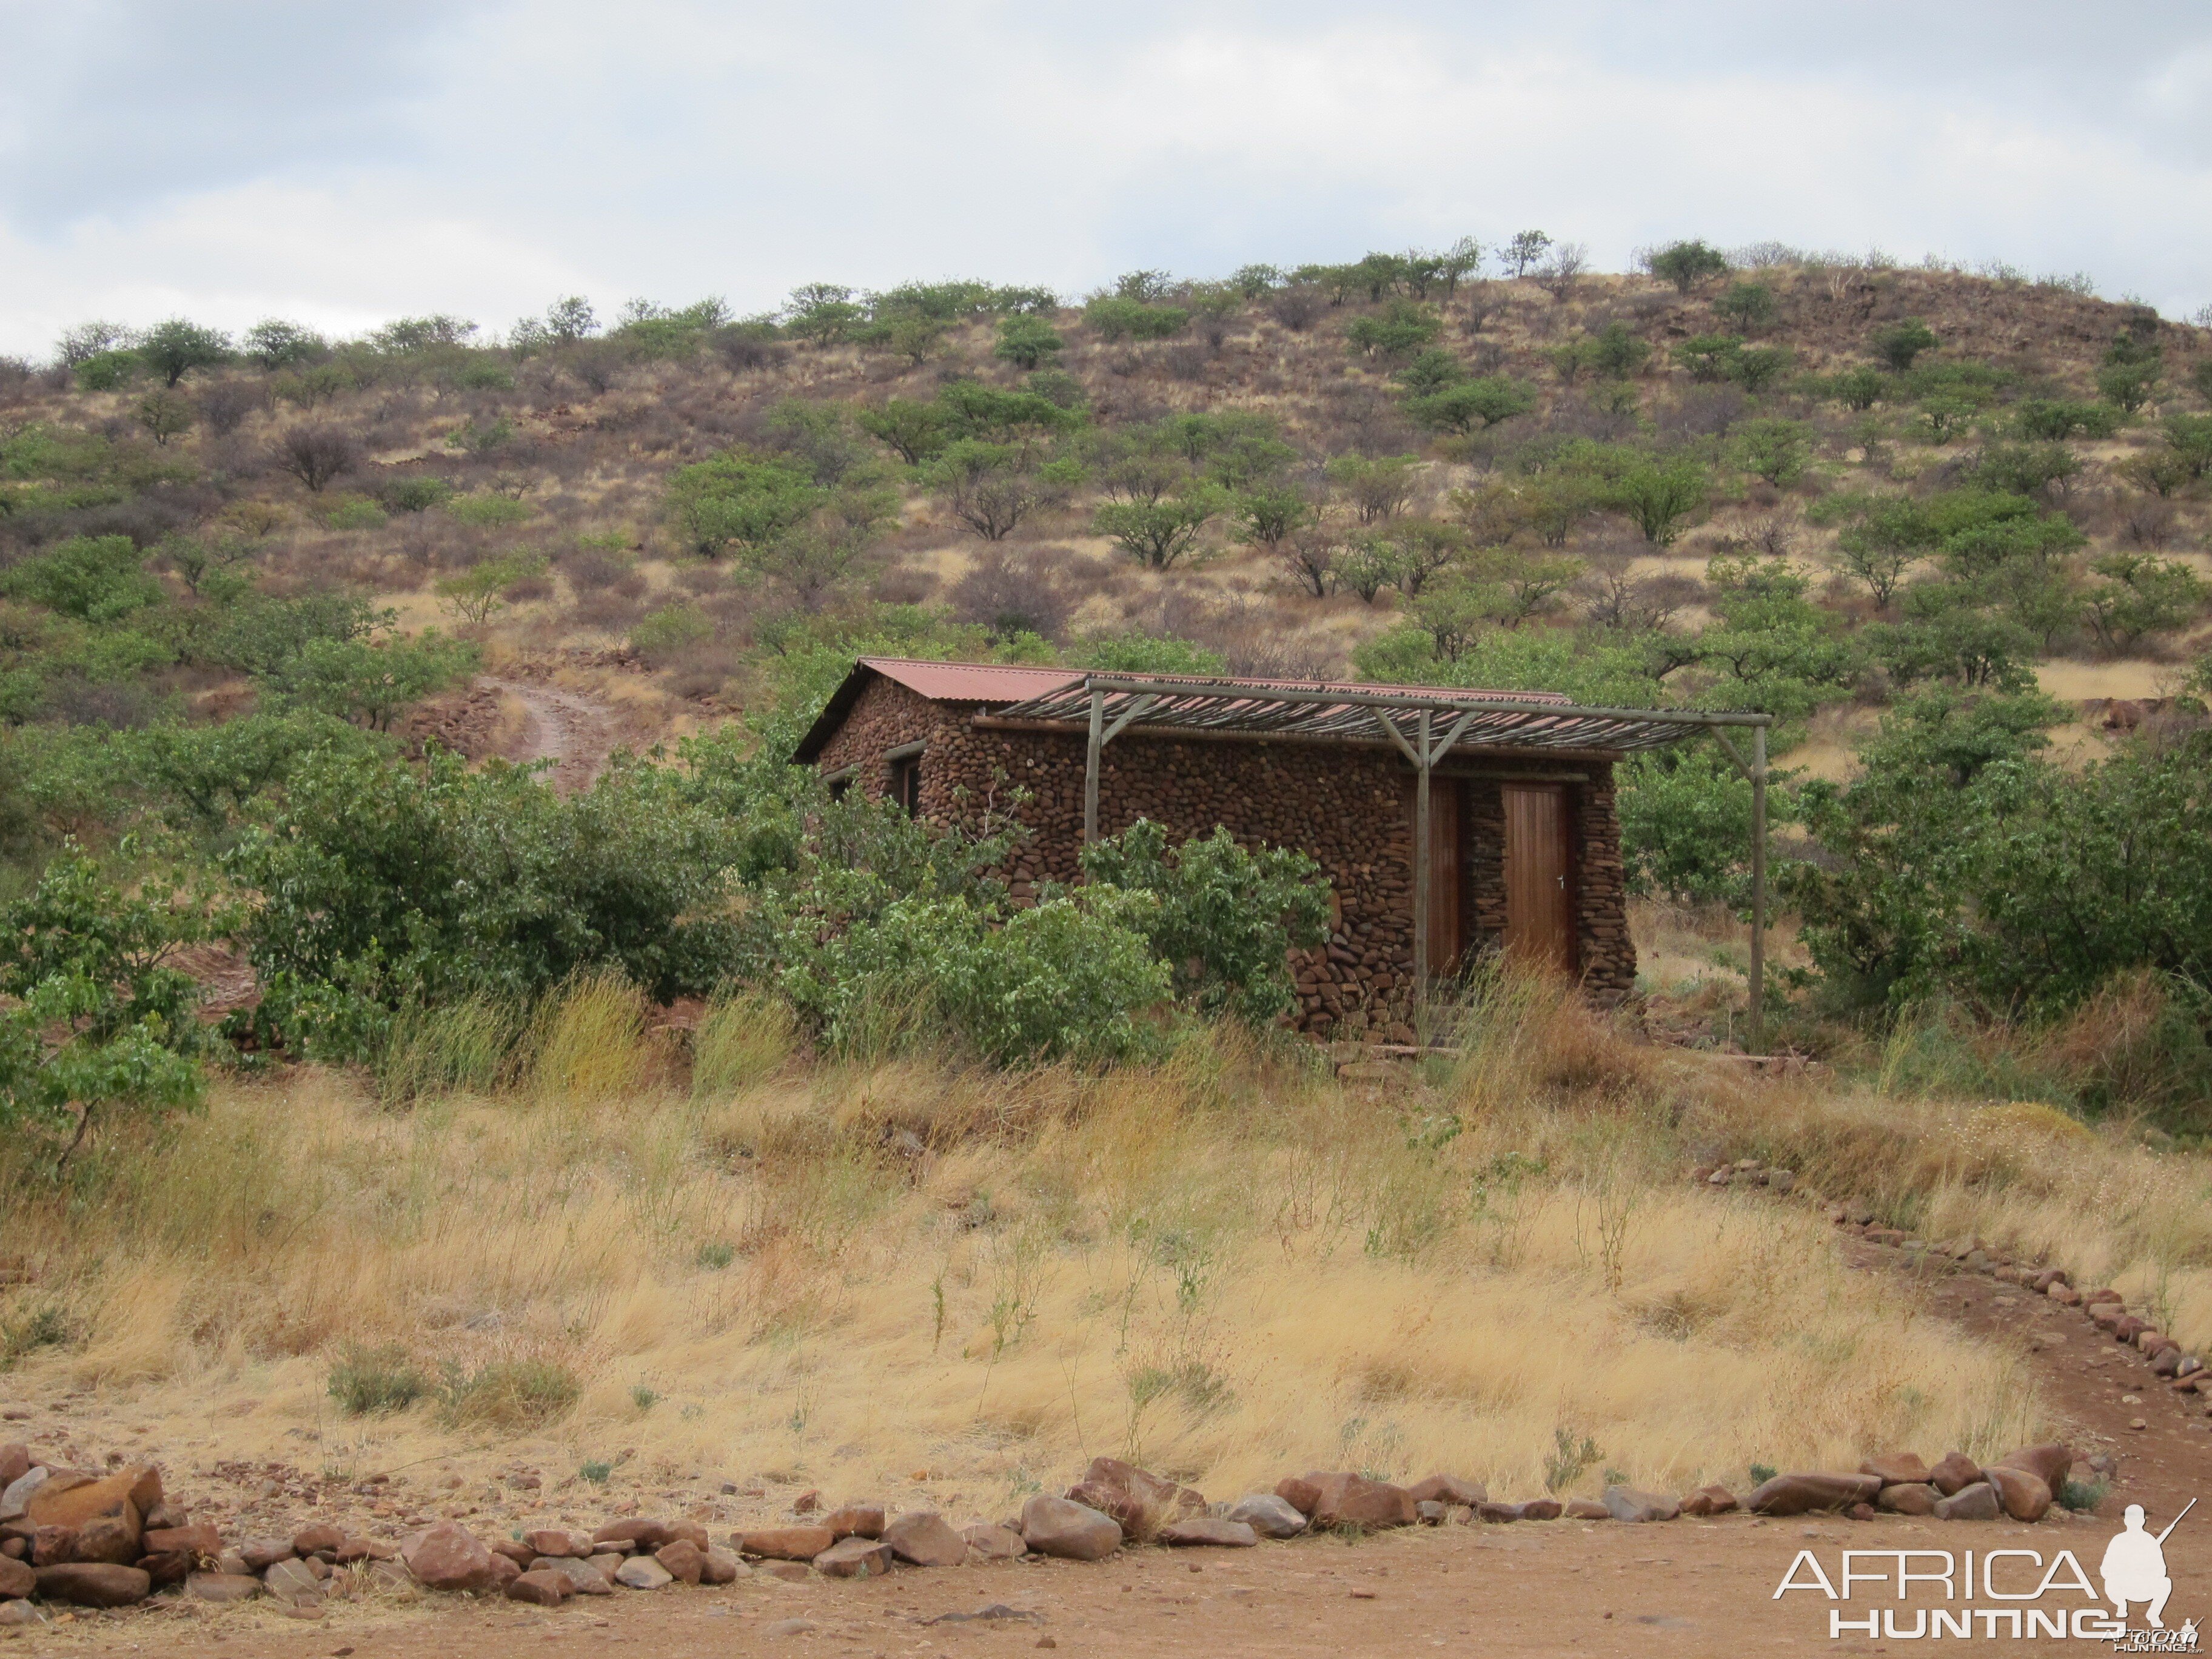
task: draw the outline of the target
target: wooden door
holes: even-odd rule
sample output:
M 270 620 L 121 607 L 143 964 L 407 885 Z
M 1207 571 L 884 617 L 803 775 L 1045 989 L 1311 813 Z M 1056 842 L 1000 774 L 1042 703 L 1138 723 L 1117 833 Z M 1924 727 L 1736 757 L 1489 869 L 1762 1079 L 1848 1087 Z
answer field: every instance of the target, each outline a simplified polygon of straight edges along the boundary
M 1431 867 L 1429 893 L 1428 970 L 1432 976 L 1447 976 L 1457 971 L 1467 942 L 1463 920 L 1465 913 L 1465 818 L 1462 809 L 1462 787 L 1458 781 L 1432 778 L 1431 793 Z
M 1575 930 L 1567 805 L 1563 785 L 1508 783 L 1502 787 L 1505 823 L 1504 870 L 1506 891 L 1505 950 L 1520 961 L 1571 973 L 1575 966 Z

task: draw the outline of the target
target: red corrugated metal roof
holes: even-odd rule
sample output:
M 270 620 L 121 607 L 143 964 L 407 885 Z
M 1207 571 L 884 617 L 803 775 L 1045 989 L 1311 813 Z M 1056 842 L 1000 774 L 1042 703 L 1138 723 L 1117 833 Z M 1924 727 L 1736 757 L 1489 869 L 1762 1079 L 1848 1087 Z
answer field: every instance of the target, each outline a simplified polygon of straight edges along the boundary
M 859 663 L 900 684 L 921 696 L 935 701 L 1017 702 L 1079 682 L 1083 672 L 1057 668 L 933 661 L 866 657 Z

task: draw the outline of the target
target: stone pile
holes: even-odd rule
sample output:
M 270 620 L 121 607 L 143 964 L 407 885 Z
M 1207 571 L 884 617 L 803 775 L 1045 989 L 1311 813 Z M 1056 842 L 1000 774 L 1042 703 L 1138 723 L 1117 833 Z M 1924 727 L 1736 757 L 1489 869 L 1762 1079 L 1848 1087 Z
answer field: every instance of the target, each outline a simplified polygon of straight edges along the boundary
M 2207 1402 L 2205 1414 L 2212 1418 L 2212 1371 L 2203 1359 L 2158 1328 L 2148 1309 L 2130 1309 L 2123 1294 L 2109 1286 L 2081 1291 L 2066 1268 L 2014 1257 L 1999 1247 L 1972 1237 L 1933 1241 L 1877 1222 L 1871 1206 L 1861 1202 L 1826 1202 L 1819 1194 L 1799 1192 L 1801 1198 L 1823 1207 L 1831 1224 L 1844 1231 L 1924 1262 L 1944 1263 L 2045 1297 L 2063 1307 L 2075 1309 L 2117 1342 L 2136 1349 L 2177 1395 L 2199 1396 Z M 1692 1180 L 1704 1187 L 1757 1186 L 1780 1195 L 1797 1191 L 1793 1171 L 1744 1159 L 1695 1168 Z M 2136 1417 L 2130 1425 L 2139 1431 L 2148 1427 L 2147 1419 Z
M 2065 1446 L 2027 1446 L 1985 1468 L 1954 1451 L 1930 1468 L 1909 1452 L 1868 1460 L 1855 1474 L 1805 1473 L 1774 1476 L 1742 1499 L 1714 1485 L 1679 1498 L 1613 1484 L 1598 1497 L 1494 1502 L 1481 1482 L 1443 1474 L 1404 1486 L 1350 1471 L 1311 1471 L 1226 1504 L 1114 1458 L 1097 1458 L 1063 1495 L 1034 1495 L 1017 1516 L 957 1527 L 933 1510 L 894 1514 L 865 1503 L 818 1514 L 811 1496 L 787 1523 L 737 1531 L 719 1547 L 696 1522 L 627 1517 L 585 1533 L 548 1528 L 487 1540 L 455 1521 L 441 1522 L 395 1543 L 354 1537 L 330 1523 L 308 1523 L 288 1535 L 228 1540 L 172 1504 L 150 1466 L 96 1477 L 38 1461 L 21 1444 L 0 1449 L 0 1626 L 38 1622 L 32 1600 L 94 1607 L 121 1607 L 166 1593 L 219 1604 L 267 1597 L 294 1616 L 316 1618 L 330 1598 L 380 1589 L 495 1595 L 550 1608 L 574 1597 L 730 1583 L 748 1577 L 856 1578 L 1030 1557 L 1097 1562 L 1136 1542 L 1178 1548 L 1241 1548 L 1316 1534 L 1368 1532 L 1409 1526 L 1572 1521 L 1648 1523 L 1738 1512 L 1789 1516 L 1816 1511 L 2038 1521 L 2048 1513 L 2074 1462 Z

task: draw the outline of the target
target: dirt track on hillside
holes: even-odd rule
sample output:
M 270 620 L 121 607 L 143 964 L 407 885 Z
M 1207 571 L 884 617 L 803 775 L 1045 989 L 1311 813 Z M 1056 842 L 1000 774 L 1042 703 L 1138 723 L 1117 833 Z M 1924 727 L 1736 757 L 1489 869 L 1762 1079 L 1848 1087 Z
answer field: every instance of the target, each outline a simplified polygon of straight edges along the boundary
M 574 1601 L 558 1611 L 447 1598 L 403 1605 L 336 1603 L 313 1625 L 289 1620 L 268 1605 L 87 1616 L 35 1637 L 39 1650 L 222 1656 L 226 1659 L 331 1655 L 356 1659 L 489 1659 L 611 1646 L 668 1659 L 760 1651 L 872 1656 L 1007 1653 L 1046 1646 L 1068 1656 L 1362 1655 L 1462 1648 L 1518 1654 L 1606 1656 L 1896 1652 L 1893 1639 L 1828 1634 L 1829 1601 L 1814 1591 L 1773 1595 L 1802 1549 L 1838 1575 L 1842 1551 L 1927 1550 L 2072 1551 L 2091 1576 L 2126 1504 L 2142 1503 L 2157 1528 L 2193 1497 L 2212 1498 L 2212 1437 L 2199 1395 L 2174 1395 L 2137 1355 L 2106 1339 L 2079 1313 L 1983 1277 L 1939 1268 L 1903 1269 L 1901 1254 L 1848 1237 L 1838 1243 L 1854 1268 L 1895 1275 L 1898 1289 L 1938 1317 L 2021 1344 L 2076 1449 L 2112 1451 L 2118 1478 L 2094 1518 L 1975 1525 L 1886 1516 L 1863 1524 L 1837 1517 L 1685 1519 L 1659 1526 L 1564 1522 L 1462 1527 L 1212 1552 L 1142 1551 L 1097 1565 L 1035 1561 L 894 1576 L 885 1581 L 784 1583 L 761 1576 L 729 1588 Z M 2166 1624 L 2212 1616 L 2212 1503 L 2176 1533 L 2166 1554 L 2175 1588 Z M 2006 1651 L 2087 1651 L 2081 1643 L 1997 1638 Z M 1016 1616 L 944 1620 L 998 1605 Z M 1863 1587 L 1845 1616 L 1875 1607 Z M 2087 1605 L 2054 1594 L 2040 1605 Z

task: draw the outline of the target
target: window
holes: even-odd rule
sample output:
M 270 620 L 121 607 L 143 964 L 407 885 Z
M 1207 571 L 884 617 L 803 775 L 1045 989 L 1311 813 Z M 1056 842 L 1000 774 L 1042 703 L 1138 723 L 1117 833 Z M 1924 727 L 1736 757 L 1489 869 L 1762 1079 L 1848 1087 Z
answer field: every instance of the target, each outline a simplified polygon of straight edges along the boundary
M 889 796 L 910 817 L 919 816 L 921 787 L 920 756 L 902 757 L 892 762 Z

